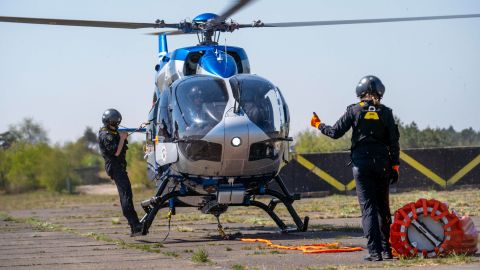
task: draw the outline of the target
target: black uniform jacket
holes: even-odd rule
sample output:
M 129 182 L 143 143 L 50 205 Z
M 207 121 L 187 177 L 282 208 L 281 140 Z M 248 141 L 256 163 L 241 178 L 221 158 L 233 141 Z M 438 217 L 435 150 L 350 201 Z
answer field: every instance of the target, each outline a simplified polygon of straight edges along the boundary
M 374 146 L 369 149 L 374 149 L 381 145 L 386 148 L 391 164 L 394 165 L 399 165 L 399 132 L 393 116 L 392 110 L 384 105 L 374 106 L 372 101 L 363 101 L 358 103 L 348 106 L 346 111 L 342 117 L 332 126 L 321 123 L 319 128 L 323 134 L 332 138 L 336 139 L 342 136 L 352 127 L 352 144 L 351 151 L 353 152 L 357 149 L 363 146 Z
M 105 127 L 102 127 L 99 132 L 99 144 L 102 156 L 105 160 L 105 169 L 110 178 L 113 174 L 113 170 L 117 169 L 121 169 L 125 170 L 127 163 L 125 159 L 128 141 L 125 139 L 124 145 L 119 156 L 115 156 L 120 140 L 120 136 L 118 132 L 109 129 Z

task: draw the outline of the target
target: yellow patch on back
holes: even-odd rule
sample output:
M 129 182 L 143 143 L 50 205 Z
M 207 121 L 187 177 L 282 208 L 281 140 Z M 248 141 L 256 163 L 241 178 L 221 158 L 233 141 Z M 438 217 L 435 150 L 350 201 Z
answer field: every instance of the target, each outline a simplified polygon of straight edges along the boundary
M 370 111 L 366 113 L 364 117 L 364 119 L 366 119 L 379 120 L 379 116 L 378 116 L 377 112 L 372 112 Z

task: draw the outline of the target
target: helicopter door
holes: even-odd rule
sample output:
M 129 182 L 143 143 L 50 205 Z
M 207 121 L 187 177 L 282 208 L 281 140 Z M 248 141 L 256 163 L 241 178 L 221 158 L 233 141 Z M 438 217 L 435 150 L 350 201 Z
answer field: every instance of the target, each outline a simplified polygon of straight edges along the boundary
M 147 162 L 147 175 L 150 180 L 152 180 L 156 178 L 158 167 L 155 161 L 155 141 L 157 137 L 156 126 L 155 124 L 157 120 L 157 114 L 159 102 L 158 98 L 153 105 L 150 111 L 148 116 L 148 120 L 149 124 L 146 128 L 146 137 L 145 154 L 145 158 Z
M 173 143 L 172 125 L 171 106 L 171 90 L 172 89 L 168 88 L 163 90 L 160 98 L 157 123 L 158 135 L 155 148 L 154 159 L 157 165 L 157 166 L 161 166 L 176 162 L 178 159 L 178 152 L 177 143 Z

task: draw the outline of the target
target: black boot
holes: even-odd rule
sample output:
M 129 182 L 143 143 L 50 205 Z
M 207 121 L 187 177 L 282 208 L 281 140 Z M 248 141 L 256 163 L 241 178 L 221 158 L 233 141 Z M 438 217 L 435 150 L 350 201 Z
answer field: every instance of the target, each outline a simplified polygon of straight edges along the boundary
M 394 258 L 392 252 L 390 251 L 386 251 L 382 252 L 382 258 L 388 260 L 390 260 Z
M 364 257 L 364 260 L 367 261 L 382 261 L 383 259 L 381 254 L 379 253 L 373 253 L 371 254 L 370 254 Z
M 130 236 L 133 237 L 139 236 L 143 235 L 143 223 L 139 223 L 135 225 L 131 225 L 131 232 Z

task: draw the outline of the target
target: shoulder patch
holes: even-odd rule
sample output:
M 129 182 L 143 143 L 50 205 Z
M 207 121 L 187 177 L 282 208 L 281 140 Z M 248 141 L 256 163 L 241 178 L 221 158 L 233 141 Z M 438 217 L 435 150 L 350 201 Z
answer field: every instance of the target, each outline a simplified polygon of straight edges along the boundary
M 106 138 L 108 141 L 112 141 L 113 140 L 113 136 L 111 134 L 107 134 L 106 137 Z
M 350 104 L 352 105 L 347 106 L 347 110 L 356 106 L 358 104 L 356 103 L 354 104 Z

